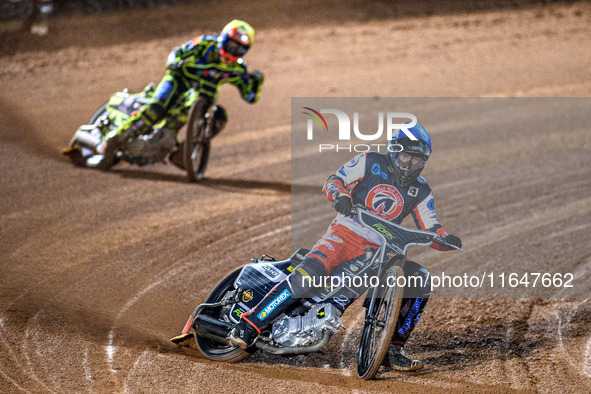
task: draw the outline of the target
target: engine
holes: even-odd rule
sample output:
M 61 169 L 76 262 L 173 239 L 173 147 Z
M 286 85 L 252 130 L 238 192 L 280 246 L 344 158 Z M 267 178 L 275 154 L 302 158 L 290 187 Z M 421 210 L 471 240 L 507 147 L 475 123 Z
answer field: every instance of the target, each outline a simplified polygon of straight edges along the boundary
M 337 333 L 342 325 L 340 318 L 342 312 L 333 305 L 328 303 L 324 304 L 316 304 L 303 315 L 295 316 L 286 316 L 278 320 L 272 327 L 272 338 L 278 346 L 288 347 L 297 346 L 309 346 L 319 341 L 323 336 L 323 330 L 329 330 L 333 335 Z
M 136 161 L 141 158 L 145 159 L 146 163 L 145 164 L 161 160 L 176 146 L 176 136 L 174 132 L 167 127 L 163 127 L 148 134 L 139 136 L 127 144 L 127 154 Z

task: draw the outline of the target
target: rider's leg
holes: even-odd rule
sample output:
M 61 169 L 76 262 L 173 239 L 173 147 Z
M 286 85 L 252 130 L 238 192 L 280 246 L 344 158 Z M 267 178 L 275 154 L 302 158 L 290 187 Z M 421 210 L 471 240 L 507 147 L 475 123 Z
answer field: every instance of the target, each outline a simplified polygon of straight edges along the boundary
M 394 334 L 384 363 L 394 369 L 402 371 L 411 371 L 423 368 L 424 364 L 419 360 L 412 360 L 404 353 L 402 349 L 416 325 L 428 301 L 430 295 L 431 289 L 430 279 L 428 271 L 417 263 L 409 260 L 404 263 L 403 268 L 406 278 L 413 277 L 418 279 L 407 280 L 407 284 L 416 284 L 416 286 L 405 288 L 404 295 Z
M 315 289 L 312 284 L 320 282 L 315 278 L 326 276 L 326 269 L 322 263 L 314 258 L 307 257 L 293 270 L 295 271 L 278 284 L 253 308 L 248 312 L 242 314 L 240 322 L 234 327 L 229 336 L 230 342 L 245 349 L 252 344 L 257 335 L 266 327 L 282 314 L 287 309 L 297 303 L 299 299 L 313 296 Z
M 250 345 L 256 336 L 275 319 L 281 315 L 286 309 L 296 303 L 299 298 L 309 298 L 315 291 L 321 289 L 313 285 L 322 282 L 322 277 L 326 277 L 342 262 L 357 256 L 368 246 L 376 246 L 368 241 L 341 225 L 335 225 L 330 227 L 328 231 L 317 243 L 291 275 L 269 292 L 258 305 L 248 312 L 243 314 L 240 321 L 231 332 L 229 338 L 231 342 L 244 348 Z
M 133 115 L 122 125 L 113 132 L 108 135 L 107 138 L 97 150 L 103 154 L 103 166 L 106 170 L 111 167 L 114 161 L 114 153 L 116 149 L 120 148 L 121 144 L 131 137 L 145 133 L 165 116 L 168 108 L 173 99 L 181 92 L 187 89 L 188 82 L 183 78 L 174 73 L 167 72 L 158 86 L 155 91 L 151 103 L 144 105 L 137 113 Z
M 223 106 L 217 105 L 217 109 L 214 115 L 214 128 L 212 138 L 214 137 L 222 131 L 225 127 L 228 121 L 228 117 L 227 112 Z

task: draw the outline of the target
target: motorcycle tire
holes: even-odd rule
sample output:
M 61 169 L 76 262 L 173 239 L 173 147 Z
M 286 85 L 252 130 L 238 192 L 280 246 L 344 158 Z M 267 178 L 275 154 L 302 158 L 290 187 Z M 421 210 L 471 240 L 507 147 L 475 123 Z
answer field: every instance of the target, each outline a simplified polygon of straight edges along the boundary
M 104 103 L 99 109 L 95 111 L 95 112 L 92 116 L 88 124 L 89 124 L 93 125 L 97 120 L 99 117 L 103 115 L 106 111 L 106 107 L 108 103 Z
M 234 347 L 220 344 L 210 339 L 201 337 L 195 333 L 195 337 L 197 346 L 202 355 L 208 359 L 218 361 L 232 363 L 238 362 L 251 355 L 256 351 L 255 347 L 249 348 L 245 350 L 236 346 Z M 239 268 L 222 280 L 215 288 L 205 302 L 210 303 L 219 302 L 227 292 L 234 289 L 234 282 L 243 268 Z M 217 308 L 205 308 L 199 313 L 220 319 L 221 306 Z
M 203 179 L 209 157 L 210 145 L 210 139 L 205 136 L 206 121 L 205 115 L 209 106 L 209 100 L 201 97 L 193 104 L 190 110 L 188 118 L 184 150 L 184 161 L 187 177 L 190 182 L 198 182 Z
M 366 380 L 370 380 L 374 378 L 378 371 L 386 355 L 392 337 L 395 330 L 401 305 L 404 288 L 390 285 L 397 283 L 396 278 L 404 275 L 403 269 L 399 266 L 393 266 L 387 270 L 379 286 L 373 290 L 379 292 L 375 300 L 373 310 L 367 309 L 365 323 L 362 333 L 359 348 L 357 360 L 358 366 L 358 376 Z

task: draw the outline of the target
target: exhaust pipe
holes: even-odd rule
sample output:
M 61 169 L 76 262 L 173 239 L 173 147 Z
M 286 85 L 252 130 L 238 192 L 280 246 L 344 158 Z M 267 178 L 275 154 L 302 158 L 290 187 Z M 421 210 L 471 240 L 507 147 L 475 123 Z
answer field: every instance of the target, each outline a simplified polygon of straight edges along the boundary
M 232 329 L 233 325 L 205 315 L 197 315 L 193 323 L 193 328 L 198 336 L 229 346 L 235 346 L 228 342 L 227 336 Z M 259 349 L 277 355 L 296 355 L 316 352 L 322 349 L 328 342 L 333 335 L 329 330 L 325 330 L 320 341 L 312 345 L 308 346 L 278 347 L 259 340 L 256 341 L 254 345 Z
M 76 144 L 94 151 L 96 151 L 97 146 L 101 143 L 101 139 L 92 135 L 89 131 L 96 129 L 91 125 L 82 125 L 76 132 L 72 140 L 71 145 Z

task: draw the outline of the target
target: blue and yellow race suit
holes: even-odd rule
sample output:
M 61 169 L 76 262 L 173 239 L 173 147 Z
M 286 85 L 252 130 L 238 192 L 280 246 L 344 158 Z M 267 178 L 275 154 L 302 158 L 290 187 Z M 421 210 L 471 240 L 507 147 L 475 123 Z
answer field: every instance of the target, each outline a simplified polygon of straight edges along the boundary
M 153 125 L 164 117 L 173 103 L 177 102 L 182 96 L 191 94 L 190 88 L 194 86 L 200 96 L 209 97 L 210 101 L 216 99 L 221 85 L 225 83 L 231 83 L 239 89 L 242 98 L 249 103 L 254 103 L 258 101 L 263 80 L 261 73 L 255 74 L 248 74 L 246 62 L 241 58 L 233 63 L 227 64 L 222 61 L 217 44 L 218 40 L 218 35 L 201 35 L 173 50 L 168 57 L 166 73 L 157 87 L 153 96 L 153 102 L 145 106 L 118 130 L 116 134 L 132 128 L 134 134 L 143 134 Z

